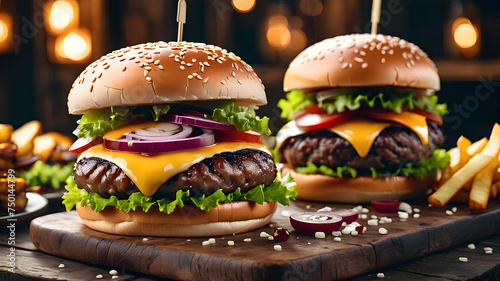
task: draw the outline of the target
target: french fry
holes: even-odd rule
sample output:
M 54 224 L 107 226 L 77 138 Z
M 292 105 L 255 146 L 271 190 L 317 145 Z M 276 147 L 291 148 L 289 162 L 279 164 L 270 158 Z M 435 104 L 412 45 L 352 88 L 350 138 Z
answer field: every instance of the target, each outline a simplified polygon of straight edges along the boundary
M 473 143 L 467 148 L 467 154 L 471 157 L 481 152 L 487 144 L 488 140 L 486 137 L 485 137 L 480 140 Z
M 34 143 L 33 154 L 38 155 L 40 156 L 40 160 L 44 162 L 44 164 L 48 160 L 55 148 L 57 144 L 55 138 L 50 135 L 44 134 L 36 137 L 35 136 Z
M 496 182 L 500 180 L 500 168 L 498 168 L 498 163 L 500 163 L 500 162 L 498 162 L 499 160 L 497 159 L 497 167 L 494 169 L 493 174 L 493 182 Z
M 477 154 L 461 168 L 447 181 L 432 194 L 428 199 L 429 203 L 433 206 L 438 207 L 442 207 L 471 179 L 491 163 L 493 159 L 498 157 L 498 153 L 500 149 L 500 125 L 496 123 L 493 127 L 489 140 L 484 149 L 478 154 Z M 477 203 L 475 199 L 472 201 Z M 491 178 L 490 180 L 490 187 L 491 185 Z M 489 188 L 488 190 L 488 197 L 489 195 Z M 457 144 L 461 142 L 457 142 Z
M 470 211 L 478 211 L 483 210 L 486 208 L 490 194 L 490 190 L 492 186 L 492 181 L 493 171 L 497 164 L 496 157 L 494 157 L 488 165 L 480 172 L 474 177 L 470 193 L 469 206 Z
M 465 185 L 467 181 L 471 179 L 491 162 L 492 158 L 491 156 L 482 154 L 477 154 L 463 167 L 459 170 L 447 181 L 432 194 L 428 199 L 430 204 L 435 207 L 443 207 L 461 188 Z
M 458 154 L 459 155 L 454 155 L 454 161 L 450 163 L 451 173 L 453 174 L 461 168 L 469 161 L 470 157 L 467 153 L 467 149 L 471 146 L 471 141 L 465 137 L 461 135 L 457 141 L 457 144 Z M 457 152 L 453 153 L 456 154 Z
M 497 181 L 492 184 L 492 189 L 496 189 L 497 194 L 497 197 L 500 192 L 500 181 Z M 492 198 L 496 198 L 496 196 L 494 197 Z
M 42 124 L 38 121 L 34 120 L 27 123 L 22 126 L 16 130 L 12 134 L 12 140 L 18 147 L 16 157 L 20 158 L 31 154 L 33 149 L 33 141 L 36 136 L 40 133 L 42 129 Z
M 11 125 L 5 124 L 0 124 L 0 143 L 6 142 L 10 141 L 13 130 L 13 128 Z
M 493 181 L 490 189 L 490 198 L 494 199 L 495 198 L 496 198 L 498 194 L 498 190 L 494 182 Z

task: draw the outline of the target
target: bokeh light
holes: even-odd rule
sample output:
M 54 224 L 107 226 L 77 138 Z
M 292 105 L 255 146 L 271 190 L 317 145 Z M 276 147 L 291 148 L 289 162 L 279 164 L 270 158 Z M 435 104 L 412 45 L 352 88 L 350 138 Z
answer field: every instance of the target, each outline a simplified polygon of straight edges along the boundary
M 74 31 L 67 34 L 59 36 L 56 40 L 56 52 L 60 57 L 69 59 L 76 62 L 82 61 L 89 57 L 91 53 L 91 40 L 90 33 L 85 30 L 77 30 L 79 31 Z
M 8 28 L 7 23 L 0 19 L 0 42 L 1 42 L 5 41 L 8 37 L 8 32 L 9 32 Z
M 255 7 L 256 1 L 257 0 L 232 0 L 231 2 L 234 9 L 239 12 L 241 13 L 245 13 L 249 12 Z
M 317 16 L 321 14 L 323 10 L 323 5 L 321 1 L 319 0 L 300 0 L 299 7 L 302 12 L 303 13 L 308 16 Z
M 53 3 L 50 11 L 50 15 L 49 22 L 51 26 L 54 30 L 61 31 L 68 27 L 71 23 L 74 18 L 74 10 L 72 4 L 64 0 L 58 0 Z

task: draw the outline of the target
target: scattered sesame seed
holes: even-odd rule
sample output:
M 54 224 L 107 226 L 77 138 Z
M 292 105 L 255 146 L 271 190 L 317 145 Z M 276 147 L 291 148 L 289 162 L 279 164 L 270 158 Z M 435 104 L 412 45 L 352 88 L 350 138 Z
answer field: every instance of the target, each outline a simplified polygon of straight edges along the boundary
M 366 219 L 369 217 L 365 214 L 362 214 L 358 216 L 360 217 L 358 218 L 362 219 Z
M 184 65 L 180 65 L 179 67 L 181 70 L 185 70 L 185 66 Z
M 403 211 L 409 214 L 413 213 L 412 212 L 412 208 L 411 205 L 405 202 L 401 202 L 398 207 L 398 211 L 399 210 Z
M 143 71 L 144 76 L 148 76 L 149 72 L 146 70 Z
M 420 209 L 418 208 L 413 208 L 413 212 L 418 213 L 420 212 Z
M 160 63 L 159 59 L 158 61 L 157 59 L 155 62 L 154 60 L 154 65 L 159 65 Z
M 113 269 L 109 271 L 109 274 L 112 275 L 117 275 L 118 274 L 117 270 Z
M 144 70 L 151 71 L 151 67 L 149 66 L 147 66 L 143 68 L 146 69 Z
M 274 247 L 273 247 L 275 251 L 282 251 L 282 246 L 280 245 L 274 245 Z
M 164 70 L 164 67 L 161 65 L 158 66 L 160 70 Z
M 336 237 L 335 236 L 334 241 L 339 242 L 341 241 L 341 238 L 340 237 Z
M 399 211 L 398 214 L 399 218 L 402 219 L 408 219 L 409 215 L 408 213 Z
M 369 211 L 370 210 L 366 208 L 362 208 L 361 211 L 363 213 L 368 213 Z
M 235 244 L 234 241 L 230 240 L 228 242 L 227 240 L 227 245 L 232 246 Z
M 92 92 L 93 92 L 93 87 L 95 86 L 91 85 L 89 91 Z
M 269 236 L 268 239 L 268 240 L 273 241 L 274 239 L 274 237 L 273 236 Z
M 362 64 L 362 68 L 367 68 L 368 66 L 368 62 L 367 64 L 366 62 Z
M 152 82 L 152 78 L 148 76 L 145 77 L 145 78 L 147 82 Z
M 446 210 L 445 214 L 446 212 L 446 215 L 450 216 L 454 214 L 453 213 L 451 210 Z
M 451 211 L 455 213 L 455 211 L 456 213 L 458 209 L 456 208 L 458 207 L 452 207 Z
M 489 251 L 485 251 L 485 254 L 493 254 L 493 251 L 491 250 L 487 250 Z
M 58 268 L 65 268 L 65 265 L 63 264 L 59 264 Z
M 311 205 L 306 205 L 306 209 L 310 209 L 311 207 Z
M 475 250 L 473 249 L 477 249 L 476 248 L 475 244 L 472 243 L 467 245 L 468 249 Z
M 126 71 L 127 67 L 125 65 L 122 69 L 122 71 Z
M 260 234 L 260 237 L 266 238 L 270 236 L 267 232 L 262 231 Z
M 350 64 L 346 62 L 342 64 L 341 67 L 343 69 L 347 68 L 349 65 Z
M 237 78 L 237 82 L 240 84 L 242 84 L 242 81 L 238 79 Z
M 290 214 L 288 210 L 284 210 L 281 212 L 281 216 L 288 217 L 290 216 Z
M 216 243 L 215 238 L 209 238 L 208 242 L 211 244 L 215 244 Z
M 110 278 L 114 279 L 118 279 L 120 277 L 117 275 L 115 275 Z
M 251 242 L 251 238 L 246 238 L 242 241 L 247 242 Z
M 361 63 L 362 62 L 364 61 L 362 58 L 358 57 L 354 57 L 354 60 Z
M 379 228 L 378 232 L 380 233 L 378 234 L 384 235 L 388 233 L 387 229 L 385 228 Z
M 323 232 L 315 232 L 315 238 L 317 238 L 321 239 L 326 237 L 325 233 Z
M 371 226 L 377 226 L 378 224 L 378 223 L 377 219 L 371 219 L 367 221 L 367 224 Z
M 358 231 L 354 230 L 353 231 L 352 230 L 350 234 L 353 236 L 357 236 L 359 234 Z
M 337 237 L 342 235 L 341 231 L 334 231 L 333 230 L 332 235 Z
M 415 213 L 414 215 L 413 213 L 413 218 L 420 218 L 420 214 L 419 213 Z
M 188 79 L 193 79 L 193 75 L 188 75 Z
M 493 248 L 489 247 L 484 247 L 483 250 L 486 251 L 493 251 Z
M 375 215 L 371 215 L 370 218 L 372 219 L 376 219 L 379 218 Z
M 327 206 L 324 207 L 319 209 L 318 208 L 317 212 L 329 212 L 333 210 L 331 207 Z
M 148 241 L 150 239 L 146 238 L 141 239 L 144 241 Z
M 388 54 L 392 55 L 394 52 L 394 50 L 390 49 L 388 52 Z
M 103 275 L 101 274 L 97 275 L 96 276 L 97 279 L 102 279 L 103 277 Z
M 385 278 L 385 274 L 383 273 L 377 273 L 377 278 Z
M 466 257 L 459 257 L 459 261 L 463 262 L 465 262 L 463 263 L 468 262 L 468 258 Z
M 202 244 L 204 246 L 206 246 L 210 244 L 209 241 L 203 241 Z
M 384 59 L 383 57 L 381 60 L 381 63 L 385 63 L 386 61 L 385 57 Z

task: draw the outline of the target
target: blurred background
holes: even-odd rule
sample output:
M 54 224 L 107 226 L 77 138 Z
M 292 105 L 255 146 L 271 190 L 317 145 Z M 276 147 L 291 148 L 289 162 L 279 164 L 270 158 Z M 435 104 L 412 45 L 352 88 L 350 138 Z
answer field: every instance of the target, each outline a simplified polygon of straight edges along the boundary
M 111 51 L 127 46 L 145 42 L 176 40 L 177 32 L 176 14 L 178 1 L 170 0 L 21 0 L 0 0 L 0 123 L 10 123 L 16 128 L 31 120 L 37 119 L 43 123 L 44 131 L 56 131 L 70 135 L 80 117 L 68 115 L 66 102 L 68 93 L 74 80 L 87 65 Z M 500 121 L 500 1 L 467 1 L 463 0 L 427 1 L 383 0 L 379 28 L 380 33 L 401 37 L 420 46 L 437 64 L 441 78 L 440 102 L 447 102 L 450 113 L 445 118 L 443 129 L 447 138 L 444 146 L 449 149 L 462 134 L 474 141 L 490 133 L 493 123 Z M 275 105 L 285 94 L 282 89 L 283 76 L 290 61 L 303 49 L 323 39 L 344 34 L 370 32 L 371 0 L 187 0 L 187 22 L 184 26 L 184 40 L 214 44 L 232 51 L 252 65 L 265 84 L 269 104 L 259 109 L 259 114 L 271 117 L 270 127 L 274 132 L 284 124 Z

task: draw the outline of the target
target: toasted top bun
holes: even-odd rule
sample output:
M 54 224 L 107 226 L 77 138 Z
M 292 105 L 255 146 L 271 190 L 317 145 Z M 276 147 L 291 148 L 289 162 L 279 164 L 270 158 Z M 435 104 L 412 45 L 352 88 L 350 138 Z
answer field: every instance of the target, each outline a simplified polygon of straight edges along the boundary
M 394 86 L 436 90 L 440 90 L 440 82 L 436 66 L 419 47 L 400 38 L 385 35 L 353 34 L 326 39 L 309 47 L 300 53 L 291 63 L 284 77 L 284 91 L 297 90 L 307 90 L 327 88 L 348 87 Z
M 138 45 L 121 49 L 104 56 L 87 67 L 74 82 L 68 98 L 69 114 L 84 114 L 87 110 L 115 106 L 127 106 L 196 101 L 235 100 L 241 105 L 256 107 L 267 103 L 264 87 L 259 78 L 250 65 L 246 63 L 233 53 L 216 46 L 199 43 L 177 42 L 159 42 Z

